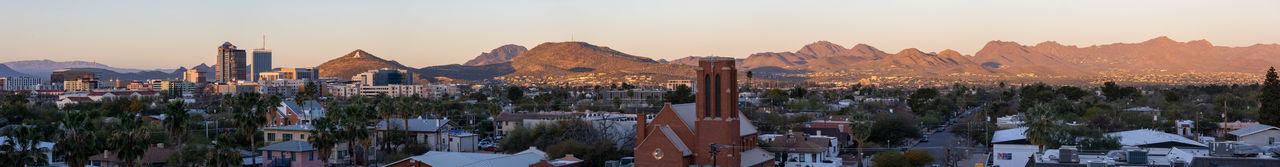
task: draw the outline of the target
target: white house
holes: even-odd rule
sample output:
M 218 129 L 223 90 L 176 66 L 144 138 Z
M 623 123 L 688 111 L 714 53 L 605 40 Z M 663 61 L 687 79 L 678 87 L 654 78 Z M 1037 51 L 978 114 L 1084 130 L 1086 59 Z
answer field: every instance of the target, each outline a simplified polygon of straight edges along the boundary
M 1241 143 L 1262 146 L 1277 145 L 1277 138 L 1280 138 L 1280 128 L 1272 126 L 1261 124 L 1250 126 L 1233 131 L 1227 132 L 1230 134 L 1236 136 L 1237 141 Z
M 55 166 L 66 165 L 60 158 L 56 158 L 51 154 L 54 152 L 53 148 L 55 143 L 39 141 L 35 145 L 36 149 L 42 151 L 45 157 L 46 163 L 50 165 Z M 10 137 L 6 136 L 0 136 L 0 145 L 8 145 L 10 142 Z M 21 151 L 25 150 L 25 146 L 22 146 L 21 143 L 15 143 L 19 145 L 13 145 L 14 150 Z M 0 155 L 5 155 L 6 152 L 0 151 Z
M 835 137 L 816 135 L 809 136 L 802 133 L 790 133 L 786 134 L 765 134 L 758 137 L 760 141 L 767 142 L 769 146 L 764 150 L 774 153 L 775 160 L 776 165 L 784 165 L 788 167 L 838 167 L 843 165 L 843 159 L 838 156 L 840 151 L 839 140 Z
M 993 135 L 991 143 L 992 143 L 992 158 L 994 167 L 1021 167 L 1026 165 L 1032 155 L 1039 151 L 1038 146 L 1030 144 L 1024 133 L 1029 128 L 1025 127 L 1020 127 L 1018 128 L 1008 129 L 996 131 Z

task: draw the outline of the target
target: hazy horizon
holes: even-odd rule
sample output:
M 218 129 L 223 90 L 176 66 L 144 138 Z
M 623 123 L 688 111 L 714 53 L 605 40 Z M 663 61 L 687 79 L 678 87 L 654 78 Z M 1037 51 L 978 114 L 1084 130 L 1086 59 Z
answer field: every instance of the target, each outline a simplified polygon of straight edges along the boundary
M 0 49 L 7 51 L 0 62 L 23 60 L 88 61 L 119 67 L 144 69 L 188 67 L 201 63 L 214 64 L 216 47 L 226 41 L 247 50 L 261 47 L 261 35 L 267 35 L 267 49 L 274 50 L 275 67 L 314 66 L 357 49 L 416 68 L 434 65 L 459 64 L 501 45 L 516 44 L 531 48 L 543 42 L 582 41 L 653 59 L 674 59 L 689 56 L 723 56 L 743 58 L 753 53 L 794 51 L 806 44 L 824 40 L 848 47 L 862 42 L 893 54 L 908 47 L 930 52 L 951 48 L 969 56 L 991 40 L 1012 41 L 1027 45 L 1048 41 L 1080 46 L 1141 42 L 1160 36 L 1167 36 L 1178 41 L 1206 39 L 1215 45 L 1240 46 L 1280 43 L 1280 1 L 1067 1 L 1063 2 L 983 1 L 922 1 L 900 2 L 791 1 L 749 2 L 723 1 L 602 2 L 592 1 L 426 2 L 411 1 L 346 3 L 339 1 L 272 1 L 266 2 L 229 0 L 193 2 L 150 1 L 17 1 L 0 2 L 0 14 L 6 26 L 0 26 Z

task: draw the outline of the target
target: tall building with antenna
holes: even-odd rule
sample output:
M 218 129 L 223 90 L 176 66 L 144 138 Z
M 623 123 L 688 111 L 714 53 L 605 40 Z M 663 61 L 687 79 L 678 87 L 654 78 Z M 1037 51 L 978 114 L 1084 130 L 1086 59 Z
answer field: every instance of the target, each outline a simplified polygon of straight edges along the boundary
M 219 47 L 218 48 L 218 63 L 216 69 L 216 77 L 218 82 L 233 82 L 242 80 L 246 80 L 246 61 L 245 63 L 246 54 L 244 50 L 240 49 L 228 42 L 226 42 Z
M 265 48 L 266 43 L 266 39 L 264 34 L 262 48 L 254 49 L 252 53 L 252 61 L 250 67 L 251 71 L 247 74 L 250 81 L 259 81 L 259 73 L 266 72 L 270 72 L 272 69 L 272 51 Z

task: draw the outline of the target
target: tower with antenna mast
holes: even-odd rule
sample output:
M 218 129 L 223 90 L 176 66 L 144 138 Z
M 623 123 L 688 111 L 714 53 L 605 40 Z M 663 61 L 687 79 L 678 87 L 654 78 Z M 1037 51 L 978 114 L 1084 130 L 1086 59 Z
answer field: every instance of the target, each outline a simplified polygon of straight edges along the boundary
M 254 49 L 252 53 L 251 63 L 253 63 L 249 65 L 249 71 L 247 75 L 248 80 L 253 81 L 259 81 L 259 73 L 265 72 L 269 72 L 273 68 L 272 63 L 272 51 L 267 49 L 266 48 L 266 37 L 265 33 L 262 37 L 262 48 Z

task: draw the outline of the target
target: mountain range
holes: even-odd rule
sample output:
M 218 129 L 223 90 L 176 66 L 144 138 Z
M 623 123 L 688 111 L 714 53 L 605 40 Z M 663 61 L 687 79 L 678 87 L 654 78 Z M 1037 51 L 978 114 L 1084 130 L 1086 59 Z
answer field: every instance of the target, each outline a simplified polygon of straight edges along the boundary
M 1216 72 L 1257 74 L 1269 67 L 1280 64 L 1280 44 L 1261 44 L 1239 47 L 1216 46 L 1205 40 L 1179 42 L 1163 36 L 1137 43 L 1118 43 L 1080 47 L 1049 41 L 1030 46 L 1008 41 L 991 41 L 973 55 L 967 55 L 948 49 L 934 52 L 910 48 L 891 53 L 865 44 L 857 44 L 849 48 L 827 41 L 816 41 L 789 52 L 761 52 L 737 59 L 740 71 L 754 71 L 761 79 L 800 80 L 810 79 L 791 74 L 822 73 L 862 73 L 874 75 L 923 77 L 937 77 L 958 74 L 977 74 L 987 76 L 1021 76 L 1027 74 L 1079 77 L 1101 76 L 1118 73 L 1128 74 L 1175 73 L 1212 73 Z M 691 75 L 693 67 L 701 57 L 692 56 L 668 61 L 653 59 L 583 42 L 546 42 L 531 48 L 512 44 L 504 45 L 479 55 L 463 64 L 452 64 L 416 68 L 378 57 L 359 49 L 318 65 L 321 77 L 347 78 L 372 69 L 402 69 L 416 72 L 419 80 L 431 82 L 502 80 L 517 82 L 571 82 L 602 81 L 596 83 L 636 81 L 654 83 L 672 79 L 684 79 Z M 96 68 L 109 71 L 104 73 L 121 78 L 168 78 L 181 77 L 181 71 L 167 72 L 118 68 L 83 61 L 57 62 L 46 60 L 33 60 L 0 63 L 0 75 L 26 75 L 47 77 L 50 71 L 65 68 Z M 210 69 L 206 64 L 191 67 Z
M 41 60 L 27 60 L 23 61 L 15 61 L 0 63 L 0 77 L 15 76 L 29 76 L 48 79 L 52 71 L 63 69 L 80 69 L 96 71 L 105 79 L 139 80 L 156 79 L 166 79 L 181 78 L 186 68 L 180 67 L 177 69 L 164 69 L 148 70 L 112 67 L 101 63 L 81 61 L 63 61 Z

